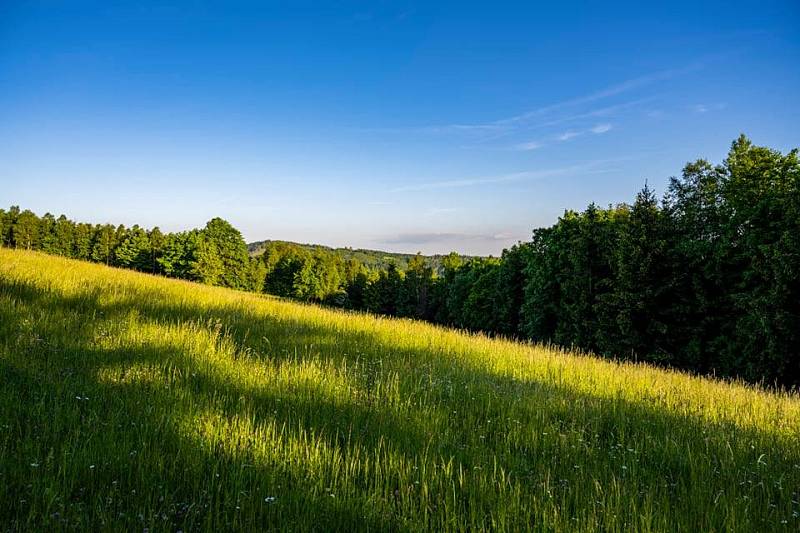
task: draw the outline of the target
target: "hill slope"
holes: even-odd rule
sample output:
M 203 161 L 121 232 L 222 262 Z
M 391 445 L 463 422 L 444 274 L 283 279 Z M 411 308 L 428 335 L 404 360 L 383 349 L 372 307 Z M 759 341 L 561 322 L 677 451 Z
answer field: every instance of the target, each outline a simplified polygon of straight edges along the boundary
M 800 520 L 800 399 L 795 395 L 775 394 L 641 366 L 625 365 L 456 332 L 421 323 L 341 312 L 32 253 L 0 249 L 0 529 L 104 528 L 109 530 L 410 529 L 698 530 L 797 530 Z

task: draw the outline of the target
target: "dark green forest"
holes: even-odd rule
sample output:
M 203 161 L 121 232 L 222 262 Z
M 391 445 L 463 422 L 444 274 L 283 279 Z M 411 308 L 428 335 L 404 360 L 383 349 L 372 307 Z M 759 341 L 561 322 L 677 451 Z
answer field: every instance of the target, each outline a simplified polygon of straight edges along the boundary
M 202 229 L 166 234 L 157 229 L 78 223 L 46 213 L 43 217 L 17 207 L 0 211 L 0 233 L 4 246 L 35 250 L 214 285 L 259 292 L 350 309 L 421 319 L 459 328 L 580 349 L 608 357 L 643 361 L 702 373 L 788 387 L 800 386 L 800 166 L 797 149 L 786 154 L 753 144 L 743 136 L 735 140 L 726 159 L 718 166 L 701 159 L 686 165 L 681 175 L 670 179 L 666 192 L 659 198 L 647 185 L 628 203 L 602 207 L 591 204 L 582 212 L 566 211 L 552 227 L 534 229 L 531 240 L 504 250 L 500 258 L 465 258 L 454 252 L 432 263 L 419 253 L 403 262 L 375 262 L 324 247 L 311 247 L 278 241 L 258 242 L 259 255 L 252 255 L 240 232 L 227 222 L 215 217 Z

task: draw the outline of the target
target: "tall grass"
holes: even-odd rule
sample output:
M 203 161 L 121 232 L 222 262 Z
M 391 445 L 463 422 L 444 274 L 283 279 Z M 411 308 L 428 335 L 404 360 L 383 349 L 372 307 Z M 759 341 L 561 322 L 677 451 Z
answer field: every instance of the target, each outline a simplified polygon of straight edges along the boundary
M 795 394 L 769 392 L 739 383 L 723 383 L 641 365 L 623 364 L 449 330 L 417 322 L 336 311 L 27 252 L 0 249 L 0 530 L 186 530 L 391 530 L 776 531 L 800 529 L 800 398 Z

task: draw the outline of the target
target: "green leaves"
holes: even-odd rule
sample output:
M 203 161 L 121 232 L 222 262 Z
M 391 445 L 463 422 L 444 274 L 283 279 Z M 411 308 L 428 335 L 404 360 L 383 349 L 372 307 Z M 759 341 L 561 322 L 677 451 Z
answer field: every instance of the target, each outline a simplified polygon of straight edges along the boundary
M 583 213 L 568 212 L 551 228 L 536 230 L 525 272 L 526 284 L 522 321 L 525 334 L 534 340 L 593 350 L 612 357 L 628 357 L 697 371 L 791 385 L 800 383 L 800 208 L 800 170 L 796 150 L 784 155 L 739 137 L 723 165 L 714 167 L 703 159 L 686 165 L 681 178 L 672 178 L 662 204 L 648 187 L 639 193 L 633 205 L 600 210 L 591 204 Z

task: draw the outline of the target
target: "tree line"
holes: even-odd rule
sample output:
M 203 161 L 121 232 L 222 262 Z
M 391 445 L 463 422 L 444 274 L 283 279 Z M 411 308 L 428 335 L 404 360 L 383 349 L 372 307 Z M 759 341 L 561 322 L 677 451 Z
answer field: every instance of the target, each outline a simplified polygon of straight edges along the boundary
M 723 163 L 715 166 L 702 159 L 686 165 L 681 176 L 671 178 L 666 192 L 660 200 L 647 185 L 631 203 L 600 208 L 592 203 L 582 212 L 566 211 L 553 226 L 534 230 L 532 239 L 503 251 L 501 258 L 463 258 L 454 252 L 443 258 L 435 269 L 418 253 L 403 271 L 394 265 L 378 269 L 324 248 L 309 248 L 278 241 L 266 242 L 262 254 L 252 258 L 240 232 L 223 219 L 213 218 L 204 228 L 176 233 L 132 227 L 78 223 L 48 214 L 41 217 L 15 207 L 0 211 L 0 235 L 5 246 L 30 249 L 214 285 L 266 293 L 345 308 L 419 319 L 475 331 L 577 348 L 608 357 L 644 361 L 704 373 L 789 386 L 800 386 L 800 167 L 797 149 L 786 154 L 753 144 L 743 136 L 736 140 Z
M 409 261 L 413 259 L 415 254 L 347 247 L 341 247 L 335 248 L 317 244 L 301 244 L 288 241 L 272 240 L 266 240 L 247 243 L 250 255 L 260 255 L 268 248 L 275 245 L 291 245 L 298 246 L 312 253 L 316 251 L 330 252 L 338 256 L 345 262 L 354 259 L 368 269 L 377 271 L 385 269 L 392 264 L 403 271 L 407 270 Z M 437 272 L 441 270 L 443 259 L 448 255 L 444 254 L 425 255 L 425 262 Z M 468 260 L 473 256 L 461 255 L 462 260 Z

